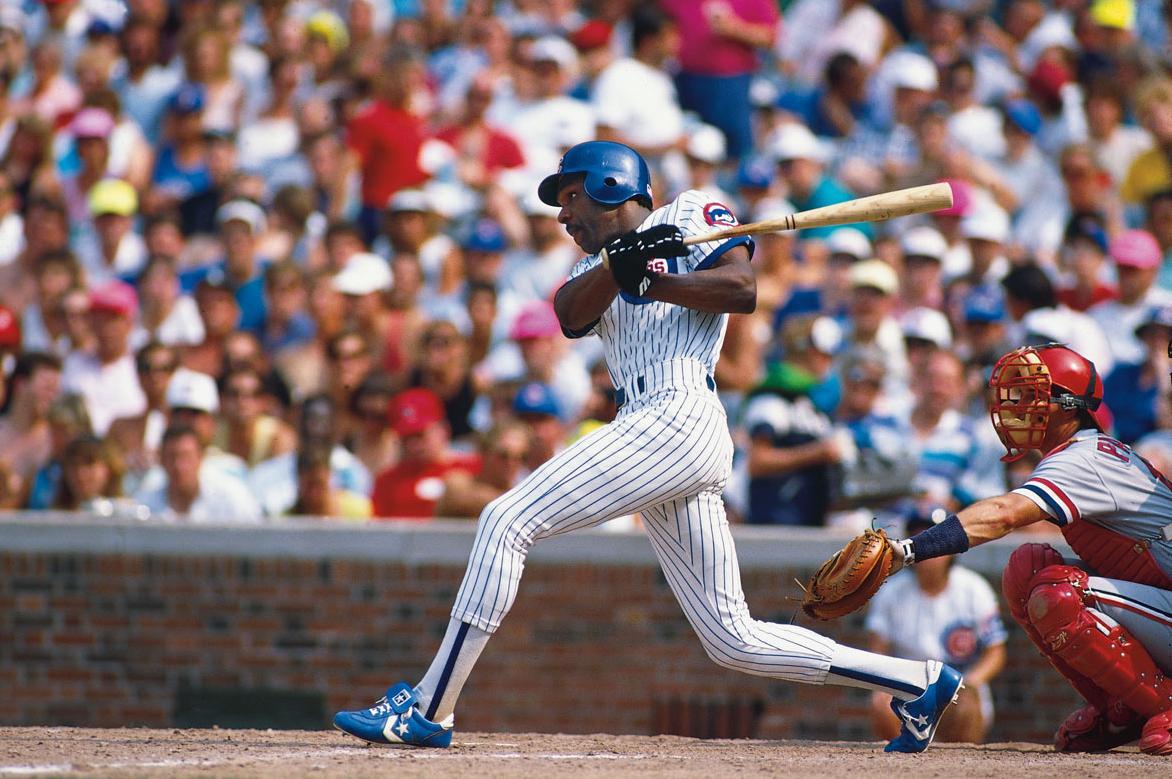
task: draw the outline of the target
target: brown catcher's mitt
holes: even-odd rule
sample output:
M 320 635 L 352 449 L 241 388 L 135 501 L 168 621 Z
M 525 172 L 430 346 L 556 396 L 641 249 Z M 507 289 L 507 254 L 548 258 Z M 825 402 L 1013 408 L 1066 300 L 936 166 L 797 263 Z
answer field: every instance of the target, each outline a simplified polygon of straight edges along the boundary
M 883 530 L 875 531 L 868 529 L 849 542 L 818 569 L 809 581 L 802 604 L 803 611 L 811 617 L 822 620 L 832 620 L 850 613 L 862 606 L 870 599 L 890 574 L 894 559 L 894 553 Z

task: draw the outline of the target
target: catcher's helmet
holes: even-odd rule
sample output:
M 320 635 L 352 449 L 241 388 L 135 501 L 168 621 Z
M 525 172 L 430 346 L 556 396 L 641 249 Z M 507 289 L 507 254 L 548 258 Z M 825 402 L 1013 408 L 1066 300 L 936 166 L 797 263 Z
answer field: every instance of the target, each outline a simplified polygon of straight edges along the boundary
M 1091 361 L 1067 347 L 1057 344 L 1020 348 L 1003 356 L 994 367 L 989 384 L 992 391 L 990 410 L 993 426 L 1008 452 L 1001 460 L 1011 462 L 1042 446 L 1049 428 L 1051 402 L 1061 409 L 1083 411 L 1100 431 L 1106 431 L 1111 422 L 1109 412 L 1103 402 L 1103 383 Z
M 585 174 L 584 189 L 587 195 L 596 202 L 607 205 L 618 205 L 633 198 L 644 198 L 649 207 L 652 201 L 649 167 L 646 162 L 634 149 L 619 143 L 607 141 L 589 141 L 572 146 L 562 157 L 557 172 L 544 178 L 538 188 L 539 198 L 546 204 L 558 207 L 557 196 L 564 175 Z

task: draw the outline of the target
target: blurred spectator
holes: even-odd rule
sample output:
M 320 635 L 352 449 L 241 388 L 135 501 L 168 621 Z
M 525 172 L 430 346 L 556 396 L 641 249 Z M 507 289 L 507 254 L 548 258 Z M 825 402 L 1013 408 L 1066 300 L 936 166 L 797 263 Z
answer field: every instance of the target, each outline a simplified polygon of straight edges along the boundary
M 940 506 L 954 512 L 975 501 L 1004 491 L 1004 470 L 995 452 L 979 434 L 978 425 L 959 410 L 966 397 L 957 389 L 965 387 L 963 367 L 959 359 L 949 352 L 939 349 L 928 359 L 926 373 L 917 376 L 916 388 L 918 396 L 910 416 L 911 425 L 921 452 L 919 471 L 915 480 L 915 490 L 918 494 L 915 511 L 926 515 Z
M 160 450 L 160 461 L 166 477 L 163 484 L 152 489 L 141 490 L 135 498 L 152 512 L 152 516 L 171 521 L 181 520 L 199 523 L 252 523 L 261 519 L 261 510 L 256 500 L 242 482 L 218 469 L 203 467 L 205 445 L 201 436 L 193 428 L 173 422 L 163 434 Z
M 552 304 L 544 300 L 526 303 L 513 320 L 508 332 L 509 338 L 514 342 L 516 351 L 503 347 L 489 358 L 496 380 L 534 381 L 548 385 L 553 391 L 566 418 L 576 420 L 589 394 L 588 372 L 580 354 L 571 348 L 563 335 Z
M 550 459 L 566 445 L 566 429 L 564 413 L 552 388 L 539 382 L 528 382 L 520 387 L 513 401 L 512 413 L 530 429 L 530 441 L 524 464 L 531 473 Z
M 12 128 L 6 150 L 0 162 L 0 167 L 10 178 L 15 192 L 26 210 L 26 222 L 29 217 L 26 209 L 37 198 L 33 195 L 46 196 L 49 187 L 55 187 L 57 182 L 52 167 L 51 138 L 52 126 L 38 117 L 30 115 L 21 115 Z M 26 224 L 26 239 L 35 233 L 28 230 Z
M 855 196 L 843 185 L 825 172 L 827 149 L 803 124 L 790 123 L 781 127 L 769 141 L 769 151 L 779 168 L 781 178 L 787 186 L 787 197 L 798 212 L 825 206 L 851 199 Z M 839 227 L 818 227 L 799 231 L 799 239 L 826 238 Z M 869 239 L 875 233 L 870 223 L 857 223 L 850 226 L 863 232 Z
M 194 195 L 204 192 L 211 186 L 207 149 L 204 139 L 204 121 L 205 93 L 201 86 L 186 82 L 169 97 L 165 126 L 162 136 L 164 142 L 159 149 L 152 178 L 152 187 L 146 211 L 156 213 L 175 206 Z
M 94 436 L 83 436 L 72 441 L 66 446 L 61 459 L 62 474 L 57 494 L 51 508 L 69 511 L 93 511 L 96 503 L 103 499 L 118 498 L 122 496 L 123 464 L 116 447 L 108 442 Z
M 476 519 L 490 502 L 503 494 L 518 482 L 530 448 L 530 432 L 524 424 L 506 422 L 492 428 L 482 437 L 479 452 L 482 465 L 478 474 L 474 475 L 462 470 L 450 472 L 444 480 L 444 491 L 436 506 L 436 516 L 442 518 L 457 518 Z
M 293 57 L 279 57 L 266 64 L 268 78 L 264 98 L 268 103 L 256 119 L 243 125 L 237 139 L 240 164 L 246 170 L 260 172 L 264 174 L 271 173 L 278 164 L 296 154 L 300 143 L 299 130 L 297 122 L 295 97 L 301 77 L 301 64 Z
M 369 495 L 371 490 L 371 474 L 358 458 L 341 444 L 343 433 L 334 404 L 327 395 L 312 395 L 301 403 L 297 431 L 300 451 L 323 447 L 330 451 L 331 484 L 334 488 L 363 496 Z M 298 497 L 297 452 L 288 452 L 256 465 L 249 476 L 249 485 L 268 516 L 277 516 L 287 513 Z
M 196 284 L 193 295 L 204 329 L 204 338 L 200 343 L 189 345 L 182 351 L 182 364 L 191 370 L 209 375 L 218 375 L 223 365 L 224 341 L 236 328 L 240 319 L 240 308 L 235 295 L 227 283 L 227 278 L 219 274 L 210 274 Z
M 1060 303 L 1076 311 L 1085 311 L 1092 306 L 1113 299 L 1117 294 L 1116 289 L 1106 281 L 1105 257 L 1108 247 L 1105 225 L 1099 214 L 1074 214 L 1067 225 L 1059 258 L 1059 267 L 1063 270 L 1065 283 L 1060 284 L 1057 294 Z
M 131 15 L 121 33 L 121 50 L 124 56 L 115 69 L 111 84 L 118 94 L 128 116 L 140 126 L 149 139 L 159 139 L 163 115 L 169 98 L 182 82 L 182 75 L 174 69 L 163 67 L 160 58 L 160 27 L 142 16 Z
M 874 346 L 885 354 L 887 369 L 884 391 L 890 402 L 896 403 L 906 396 L 908 384 L 908 368 L 906 350 L 902 330 L 893 314 L 896 294 L 898 290 L 898 277 L 893 268 L 881 260 L 873 259 L 854 264 L 850 270 L 851 297 L 849 307 L 849 320 L 852 326 L 847 336 L 847 342 L 852 346 Z
M 95 434 L 104 436 L 112 421 L 119 416 L 131 416 L 145 411 L 146 400 L 137 380 L 133 355 L 130 350 L 129 339 L 138 307 L 138 299 L 133 287 L 121 281 L 112 280 L 91 291 L 89 317 L 97 341 L 94 355 L 74 351 L 63 361 L 62 386 L 67 391 L 84 396 Z
M 387 422 L 390 401 L 396 393 L 389 376 L 385 372 L 376 371 L 369 373 L 352 395 L 350 413 L 358 422 L 346 446 L 370 473 L 379 473 L 393 465 L 398 459 L 399 444 L 396 434 Z
M 1013 321 L 1009 330 L 1010 342 L 1026 344 L 1053 342 L 1067 343 L 1073 349 L 1093 362 L 1101 375 L 1108 375 L 1114 363 L 1111 348 L 1098 324 L 1089 316 L 1060 306 L 1052 283 L 1044 271 L 1036 264 L 1027 263 L 1013 268 L 1001 281 L 1006 297 L 1006 307 Z
M 931 227 L 923 226 L 910 229 L 901 237 L 900 248 L 903 254 L 904 271 L 901 294 L 902 302 L 905 309 L 920 307 L 940 307 L 943 302 L 941 298 L 944 259 L 948 251 L 948 245 L 938 231 Z
M 88 310 L 88 304 L 75 310 L 65 311 L 65 298 L 72 290 L 84 290 L 84 274 L 74 255 L 66 250 L 50 250 L 36 258 L 32 274 L 35 287 L 35 299 L 24 308 L 20 325 L 23 349 L 45 351 L 63 356 L 76 349 L 82 349 L 91 344 L 91 338 L 73 344 L 66 315 L 79 312 L 83 318 Z
M 715 126 L 703 124 L 697 126 L 688 133 L 685 149 L 685 158 L 688 170 L 688 177 L 683 188 L 705 191 L 712 199 L 727 205 L 732 205 L 736 201 L 731 195 L 723 190 L 716 177 L 727 158 L 727 147 L 724 135 Z
M 1108 77 L 1098 77 L 1091 82 L 1087 91 L 1085 104 L 1089 136 L 1088 140 L 1095 153 L 1097 162 L 1110 176 L 1114 185 L 1118 186 L 1125 180 L 1133 162 L 1137 156 L 1151 148 L 1153 143 L 1152 136 L 1142 128 L 1124 123 L 1129 107 L 1126 92 L 1121 86 Z
M 157 463 L 157 451 L 167 419 L 166 400 L 167 388 L 178 367 L 178 358 L 173 348 L 158 341 L 150 341 L 135 354 L 135 362 L 138 381 L 146 400 L 145 410 L 139 414 L 117 418 L 112 422 L 108 432 L 108 440 L 117 445 L 123 456 L 131 492 L 147 469 Z
M 881 588 L 868 606 L 865 625 L 871 636 L 870 650 L 906 658 L 940 660 L 961 669 L 971 686 L 969 694 L 960 697 L 957 708 L 938 730 L 937 737 L 943 741 L 982 743 L 992 724 L 993 702 L 989 682 L 1005 668 L 1007 631 L 1000 617 L 997 596 L 986 580 L 974 572 L 957 564 L 954 556 L 944 556 L 917 564 L 913 569 L 897 574 L 886 587 Z M 871 716 L 877 738 L 892 738 L 898 734 L 900 723 L 891 713 L 890 696 L 877 692 L 872 694 Z M 907 523 L 906 536 L 933 526 L 933 520 L 918 518 Z
M 457 469 L 477 474 L 480 465 L 478 456 L 452 454 L 449 448 L 449 431 L 440 399 L 430 391 L 419 387 L 401 392 L 391 402 L 388 416 L 391 425 L 401 440 L 401 456 L 398 464 L 380 473 L 375 480 L 372 498 L 374 514 L 380 518 L 407 518 L 422 519 L 434 516 L 436 505 L 444 492 L 444 478 Z
M 198 345 L 204 341 L 205 329 L 195 300 L 189 295 L 181 293 L 179 281 L 173 258 L 165 255 L 155 255 L 148 260 L 137 281 L 140 298 L 140 315 L 138 324 L 130 337 L 132 347 L 138 348 L 153 340 L 171 346 L 181 347 Z
M 393 194 L 401 189 L 420 185 L 428 177 L 420 167 L 419 157 L 426 135 L 424 121 L 412 112 L 412 102 L 424 88 L 425 70 L 421 56 L 410 50 L 400 49 L 391 52 L 385 61 L 375 99 L 362 109 L 349 125 L 348 143 L 361 169 L 362 185 L 362 209 L 359 219 L 366 242 L 371 242 L 378 233 L 381 214 Z
M 187 82 L 197 86 L 203 91 L 204 99 L 203 123 L 205 128 L 224 129 L 234 129 L 238 127 L 244 100 L 244 89 L 232 73 L 230 63 L 230 43 L 222 30 L 214 26 L 212 19 L 202 19 L 182 29 L 181 52 L 183 69 Z
M 336 290 L 343 295 L 347 327 L 368 335 L 368 343 L 372 346 L 371 357 L 375 364 L 381 364 L 391 317 L 385 303 L 386 294 L 393 285 L 393 275 L 387 262 L 380 256 L 367 252 L 361 252 L 351 256 L 341 271 L 334 276 L 332 282 Z
M 349 418 L 350 400 L 353 393 L 373 368 L 373 361 L 368 341 L 359 331 L 347 329 L 338 333 L 327 343 L 327 354 L 329 365 L 325 388 L 332 400 L 339 417 L 338 421 L 342 428 L 342 436 L 348 435 L 355 426 L 354 422 Z
M 950 351 L 953 344 L 951 327 L 947 318 L 942 312 L 933 308 L 918 307 L 906 311 L 900 319 L 900 324 L 903 334 L 910 376 L 923 376 L 926 370 L 931 356 L 938 350 Z
M 534 40 L 528 51 L 528 61 L 523 64 L 530 69 L 533 87 L 533 97 L 518 104 L 507 118 L 507 123 L 528 153 L 538 159 L 551 159 L 560 156 L 563 151 L 576 144 L 593 139 L 595 134 L 596 107 L 566 94 L 577 68 L 577 54 L 573 46 L 561 36 L 549 35 Z M 616 129 L 621 129 L 624 124 L 620 122 Z M 606 84 L 601 78 L 600 85 Z
M 316 444 L 302 449 L 297 455 L 296 467 L 297 473 L 297 499 L 286 513 L 293 515 L 328 517 L 351 519 L 363 519 L 371 517 L 371 500 L 365 496 L 345 489 L 332 486 L 331 465 L 331 449 L 328 445 Z
M 221 450 L 241 458 L 249 468 L 263 461 L 294 450 L 297 445 L 296 433 L 287 423 L 269 413 L 265 403 L 265 394 L 261 375 L 253 368 L 240 366 L 228 369 L 220 381 L 220 393 L 223 399 L 223 407 L 212 442 Z
M 35 475 L 49 460 L 52 449 L 50 426 L 48 418 L 50 408 L 60 393 L 62 377 L 62 362 L 55 356 L 41 352 L 24 352 L 17 359 L 9 380 L 9 390 L 0 417 L 0 459 L 7 468 L 8 474 L 19 479 L 23 485 L 30 485 Z
M 221 206 L 215 214 L 224 251 L 224 259 L 208 266 L 187 271 L 180 276 L 184 290 L 193 290 L 205 279 L 223 279 L 223 283 L 233 292 L 239 307 L 239 321 L 237 325 L 240 329 L 258 332 L 265 321 L 265 307 L 263 271 L 268 261 L 259 257 L 257 251 L 257 238 L 264 231 L 266 221 L 263 209 L 247 199 L 235 199 Z
M 1155 283 L 1162 261 L 1162 254 L 1156 241 L 1151 234 L 1141 230 L 1131 230 L 1115 236 L 1109 245 L 1109 254 L 1114 262 L 1118 281 L 1118 299 L 1101 302 L 1090 308 L 1088 313 L 1100 327 L 1110 347 L 1113 363 L 1141 363 L 1144 358 L 1144 349 L 1136 336 L 1137 329 L 1153 306 L 1172 304 L 1172 292 L 1156 288 Z
M 75 231 L 89 222 L 91 208 L 86 198 L 93 186 L 107 176 L 110 149 L 109 140 L 114 128 L 114 118 L 104 109 L 91 107 L 80 110 L 69 125 L 69 129 L 74 138 L 77 157 L 80 163 L 79 169 L 72 174 L 63 176 L 60 183 L 63 197 Z M 125 195 L 117 199 L 126 200 Z
M 1146 226 L 1157 240 L 1163 254 L 1163 261 L 1160 273 L 1157 279 L 1157 286 L 1164 290 L 1172 292 L 1172 190 L 1167 190 L 1155 194 L 1149 198 L 1146 204 Z
M 525 157 L 521 147 L 514 135 L 488 121 L 485 117 L 494 97 L 492 76 L 484 70 L 472 79 L 464 96 L 461 114 L 457 121 L 437 131 L 436 136 L 456 150 L 459 179 L 472 189 L 483 190 L 495 182 L 502 171 L 522 167 L 525 163 Z M 589 121 L 593 124 L 593 115 L 586 114 Z
M 383 220 L 384 235 L 374 242 L 374 251 L 390 258 L 393 264 L 395 258 L 402 254 L 415 255 L 423 273 L 423 283 L 429 292 L 445 294 L 451 292 L 458 280 L 461 258 L 459 249 L 453 239 L 439 229 L 442 219 L 431 196 L 419 189 L 404 189 L 396 193 L 391 199 Z M 340 269 L 346 261 L 339 256 L 340 264 L 334 263 Z M 358 252 L 364 249 L 355 247 Z
M 1167 429 L 1172 419 L 1167 382 L 1172 364 L 1168 351 L 1172 338 L 1172 304 L 1148 308 L 1135 330 L 1135 335 L 1141 344 L 1141 362 L 1119 361 L 1104 381 L 1104 397 L 1114 417 L 1114 436 L 1129 445 L 1157 429 Z
M 1172 141 L 1172 80 L 1164 75 L 1154 75 L 1142 82 L 1133 97 L 1133 101 L 1137 117 L 1153 139 L 1152 147 L 1134 157 L 1126 175 L 1120 185 L 1120 195 L 1125 202 L 1136 204 L 1144 203 L 1154 193 L 1172 188 L 1172 168 L 1165 157 L 1165 150 Z
M 425 325 L 420 342 L 421 353 L 416 366 L 408 376 L 407 387 L 422 387 L 431 391 L 443 402 L 446 421 L 453 439 L 461 439 L 473 432 L 470 416 L 478 394 L 472 379 L 466 340 L 452 322 L 438 320 Z
M 676 23 L 654 5 L 638 5 L 631 13 L 631 56 L 618 59 L 600 73 L 594 85 L 591 100 L 598 126 L 598 139 L 622 142 L 638 150 L 654 169 L 658 168 L 665 153 L 677 148 L 684 139 L 683 115 L 678 100 L 675 86 L 663 69 L 666 62 L 679 53 L 679 35 Z M 660 179 L 656 185 L 661 186 L 665 183 Z
M 528 244 L 514 249 L 507 254 L 500 276 L 500 288 L 508 294 L 523 299 L 550 299 L 568 277 L 570 270 L 580 254 L 557 220 L 559 210 L 542 202 L 533 191 L 522 198 L 522 208 L 526 217 L 529 237 Z
M 29 509 L 46 509 L 50 507 L 58 491 L 62 475 L 62 456 L 69 442 L 79 437 L 93 434 L 84 399 L 78 395 L 61 395 L 50 405 L 47 417 L 50 439 L 50 455 L 48 461 L 37 471 L 27 492 L 25 507 Z
M 328 370 L 328 345 L 343 330 L 345 321 L 345 308 L 344 297 L 334 288 L 331 272 L 324 270 L 309 274 L 306 281 L 308 292 L 308 312 L 314 324 L 314 339 L 288 346 L 272 357 L 275 368 L 289 385 L 296 400 L 325 390 Z
M 847 352 L 841 363 L 842 397 L 835 413 L 835 423 L 846 429 L 856 454 L 852 457 L 844 457 L 841 496 L 829 521 L 830 525 L 855 529 L 869 527 L 875 514 L 889 508 L 897 500 L 911 494 L 912 482 L 918 468 L 919 452 L 906 420 L 877 411 L 885 373 L 882 353 L 869 347 Z
M 758 65 L 757 50 L 769 49 L 775 41 L 779 20 L 777 5 L 766 0 L 736 0 L 730 3 L 720 2 L 695 3 L 684 0 L 671 0 L 662 4 L 678 25 L 680 37 L 680 71 L 676 78 L 682 108 L 699 114 L 704 121 L 719 128 L 727 140 L 730 157 L 737 159 L 752 149 L 753 144 L 749 95 L 751 78 Z
M 29 110 L 43 121 L 51 125 L 58 125 L 63 117 L 67 117 L 75 112 L 81 104 L 82 94 L 76 85 L 63 70 L 63 53 L 58 41 L 44 39 L 32 48 L 30 61 L 33 79 L 29 93 L 24 98 L 25 104 L 19 110 Z M 48 7 L 52 8 L 57 4 L 49 2 Z
M 834 433 L 828 408 L 820 408 L 815 400 L 817 388 L 829 377 L 834 352 L 839 348 L 841 337 L 839 329 L 829 318 L 807 315 L 791 318 L 783 327 L 781 339 L 786 356 L 785 361 L 770 366 L 763 382 L 746 398 L 743 424 L 752 440 L 748 454 L 749 496 L 749 522 L 755 524 L 799 525 L 822 526 L 834 497 L 835 468 L 844 457 L 841 440 Z
M 237 141 L 233 131 L 225 129 L 204 129 L 201 136 L 206 159 L 207 179 L 205 186 L 184 196 L 177 205 L 183 234 L 189 236 L 211 236 L 217 233 L 220 207 L 227 201 L 242 194 L 238 189 L 243 176 L 238 167 Z
M 315 331 L 314 322 L 306 311 L 307 297 L 304 272 L 292 261 L 286 260 L 268 266 L 264 272 L 264 291 L 266 302 L 266 317 L 261 330 L 261 343 L 267 353 L 274 354 L 286 348 L 303 345 L 312 339 Z
M 138 275 L 147 260 L 145 243 L 140 235 L 133 230 L 133 218 L 137 212 L 138 204 L 137 193 L 128 182 L 117 179 L 105 179 L 98 182 L 88 189 L 88 214 L 93 220 L 93 238 L 79 247 L 79 256 L 91 284 L 101 283 L 115 277 L 126 279 Z

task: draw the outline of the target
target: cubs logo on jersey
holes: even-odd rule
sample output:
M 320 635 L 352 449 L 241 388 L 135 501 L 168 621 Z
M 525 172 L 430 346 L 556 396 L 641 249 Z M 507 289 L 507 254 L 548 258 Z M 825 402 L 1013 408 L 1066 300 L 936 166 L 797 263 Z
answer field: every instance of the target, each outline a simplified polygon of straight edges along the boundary
M 703 208 L 703 216 L 705 221 L 708 225 L 722 227 L 736 226 L 738 221 L 730 208 L 722 203 L 716 202 L 710 202 Z

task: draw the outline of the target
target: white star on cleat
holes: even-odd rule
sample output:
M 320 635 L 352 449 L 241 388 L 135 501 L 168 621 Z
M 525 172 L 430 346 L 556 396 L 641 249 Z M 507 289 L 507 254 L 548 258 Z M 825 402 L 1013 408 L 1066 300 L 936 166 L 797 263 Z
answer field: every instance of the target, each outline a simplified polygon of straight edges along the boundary
M 400 736 L 405 736 L 409 730 L 409 726 L 406 720 L 400 717 L 400 721 L 396 728 Z

